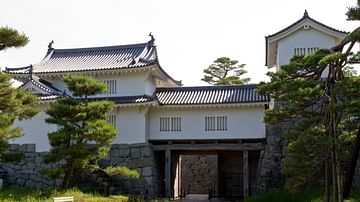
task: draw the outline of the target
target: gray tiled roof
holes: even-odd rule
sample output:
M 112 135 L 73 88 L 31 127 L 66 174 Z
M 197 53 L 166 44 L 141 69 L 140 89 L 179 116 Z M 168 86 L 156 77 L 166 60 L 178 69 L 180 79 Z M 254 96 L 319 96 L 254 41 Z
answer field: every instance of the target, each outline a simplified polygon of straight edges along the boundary
M 189 87 L 163 88 L 157 88 L 156 92 L 156 96 L 158 100 L 161 105 L 182 105 L 205 104 L 222 104 L 243 103 L 266 102 L 270 101 L 269 95 L 259 95 L 256 91 L 256 84 L 249 84 L 247 85 L 242 85 L 220 86 L 211 86 Z
M 151 96 L 145 95 L 139 95 L 137 96 L 128 96 L 110 97 L 104 97 L 90 98 L 90 100 L 108 100 L 112 101 L 116 104 L 122 104 L 139 103 L 144 103 L 154 101 L 156 100 Z
M 39 63 L 31 66 L 20 68 L 6 68 L 6 72 L 13 73 L 26 74 L 30 72 L 32 66 L 32 73 L 51 73 L 64 72 L 87 71 L 95 70 L 116 69 L 135 68 L 155 64 L 157 60 L 156 48 L 153 43 L 155 41 L 151 40 L 147 43 L 127 45 L 87 48 L 67 49 L 56 49 L 50 48 L 45 58 Z
M 43 80 L 42 80 L 36 76 L 32 75 L 31 76 L 28 82 L 30 82 L 36 86 L 50 94 L 54 95 L 58 95 L 62 94 L 62 92 L 52 86 L 50 83 Z M 25 83 L 22 85 L 26 85 L 26 83 Z

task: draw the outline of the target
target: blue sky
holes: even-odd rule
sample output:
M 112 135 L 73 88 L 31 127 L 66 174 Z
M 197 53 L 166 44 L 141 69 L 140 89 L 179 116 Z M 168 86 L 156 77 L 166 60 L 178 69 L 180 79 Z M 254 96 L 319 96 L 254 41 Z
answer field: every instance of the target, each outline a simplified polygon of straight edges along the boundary
M 0 67 L 17 67 L 37 63 L 45 56 L 48 43 L 54 39 L 54 48 L 72 48 L 116 45 L 145 42 L 149 40 L 148 34 L 152 32 L 155 37 L 161 66 L 174 78 L 183 82 L 186 86 L 201 85 L 207 85 L 200 80 L 203 75 L 202 71 L 212 63 L 218 57 L 226 56 L 246 64 L 247 76 L 251 78 L 251 84 L 267 79 L 265 75 L 268 69 L 264 66 L 265 62 L 265 36 L 272 34 L 284 28 L 302 17 L 306 8 L 311 17 L 331 27 L 345 31 L 352 31 L 359 23 L 346 21 L 345 13 L 347 7 L 355 5 L 356 0 L 290 0 L 180 0 L 65 0 L 35 0 L 31 1 L 13 0 L 1 0 L 2 10 L 0 14 L 0 26 L 10 26 L 19 30 L 29 36 L 30 42 L 26 47 L 0 52 Z

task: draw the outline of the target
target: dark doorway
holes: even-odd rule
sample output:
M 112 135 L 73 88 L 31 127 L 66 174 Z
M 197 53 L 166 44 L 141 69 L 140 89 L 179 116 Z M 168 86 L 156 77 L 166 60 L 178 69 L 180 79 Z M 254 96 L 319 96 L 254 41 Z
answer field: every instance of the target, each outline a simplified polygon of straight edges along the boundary
M 218 154 L 219 180 L 219 196 L 225 198 L 243 198 L 243 169 L 242 152 L 222 152 Z

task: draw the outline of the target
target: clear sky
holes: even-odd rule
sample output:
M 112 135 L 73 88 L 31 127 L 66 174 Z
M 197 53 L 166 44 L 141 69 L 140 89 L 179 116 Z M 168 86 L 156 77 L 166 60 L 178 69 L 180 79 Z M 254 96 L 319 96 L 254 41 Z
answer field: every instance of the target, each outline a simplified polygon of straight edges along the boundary
M 203 77 L 203 69 L 207 68 L 218 57 L 226 56 L 246 64 L 247 76 L 251 78 L 250 83 L 256 83 L 267 79 L 265 63 L 265 36 L 275 33 L 301 18 L 306 8 L 312 18 L 334 28 L 345 31 L 352 31 L 359 23 L 346 21 L 345 11 L 347 7 L 355 5 L 356 0 L 214 0 L 31 0 L 1 0 L 0 26 L 9 26 L 15 28 L 24 33 L 30 38 L 30 43 L 25 47 L 18 49 L 10 49 L 0 52 L 0 67 L 18 67 L 38 63 L 45 55 L 48 43 L 54 39 L 53 48 L 74 48 L 117 45 L 146 42 L 150 39 L 147 35 L 152 32 L 156 40 L 160 64 L 175 80 L 182 80 L 184 85 L 189 86 L 207 84 L 199 80 Z

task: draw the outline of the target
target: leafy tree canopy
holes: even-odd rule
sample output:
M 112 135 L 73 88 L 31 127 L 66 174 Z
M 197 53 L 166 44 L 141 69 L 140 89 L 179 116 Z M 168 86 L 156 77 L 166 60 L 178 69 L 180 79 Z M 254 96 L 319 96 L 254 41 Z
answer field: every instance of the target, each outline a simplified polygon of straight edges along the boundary
M 24 33 L 20 34 L 17 30 L 6 26 L 7 27 L 0 27 L 0 51 L 8 48 L 15 47 L 22 47 L 26 45 L 29 41 L 29 39 Z
M 213 64 L 208 67 L 208 68 L 203 70 L 204 74 L 204 78 L 200 79 L 212 85 L 227 85 L 242 84 L 246 83 L 251 79 L 247 78 L 241 78 L 239 77 L 248 72 L 244 69 L 245 64 L 243 64 L 237 65 L 238 61 L 236 60 L 231 60 L 230 58 L 226 57 L 221 57 L 217 59 L 216 59 Z

